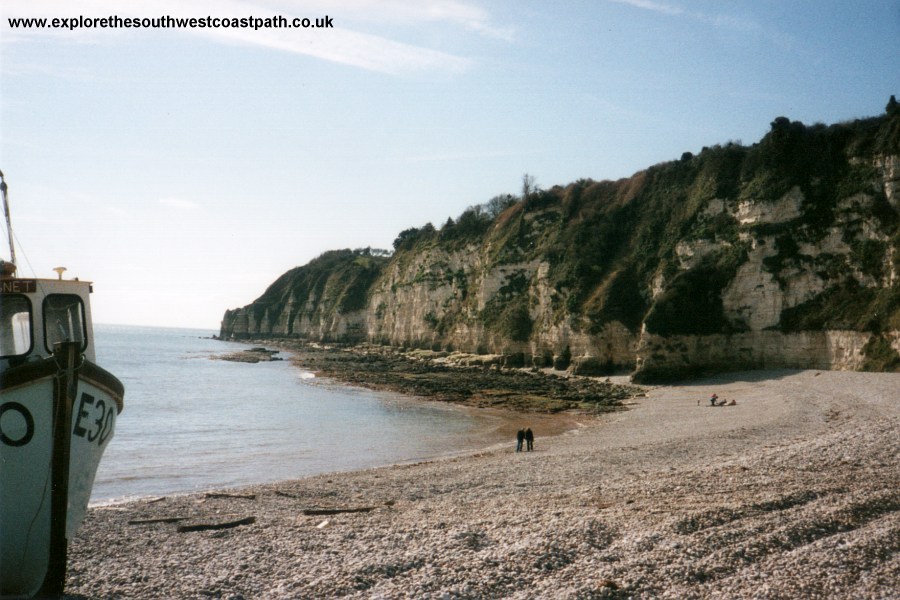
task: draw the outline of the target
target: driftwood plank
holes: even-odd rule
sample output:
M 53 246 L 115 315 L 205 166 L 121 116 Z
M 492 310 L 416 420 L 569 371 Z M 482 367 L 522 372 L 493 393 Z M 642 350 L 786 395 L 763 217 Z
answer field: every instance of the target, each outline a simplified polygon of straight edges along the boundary
M 234 494 L 213 492 L 205 493 L 205 498 L 220 498 L 243 499 L 247 499 L 251 500 L 256 498 L 256 494 Z
M 129 520 L 128 523 L 130 525 L 151 524 L 156 523 L 172 523 L 180 521 L 187 519 L 187 517 L 164 517 L 160 518 L 142 519 L 133 520 Z
M 179 526 L 177 531 L 181 533 L 188 532 L 215 530 L 227 529 L 254 523 L 257 518 L 252 516 L 240 520 L 209 524 L 200 524 Z
M 317 515 L 319 516 L 324 515 L 332 515 L 344 513 L 360 513 L 369 512 L 375 509 L 375 505 L 370 507 L 348 508 L 322 509 L 304 509 L 302 514 L 310 516 Z

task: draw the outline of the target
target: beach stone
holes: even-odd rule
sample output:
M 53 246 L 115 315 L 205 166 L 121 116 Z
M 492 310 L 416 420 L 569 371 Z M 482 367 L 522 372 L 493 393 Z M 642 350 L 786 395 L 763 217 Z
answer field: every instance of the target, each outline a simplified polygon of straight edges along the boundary
M 896 597 L 900 530 L 900 378 L 892 374 L 840 372 L 776 371 L 743 373 L 655 388 L 629 400 L 625 410 L 598 416 L 582 415 L 582 426 L 562 435 L 540 437 L 540 452 L 512 454 L 508 443 L 432 460 L 223 491 L 255 496 L 252 500 L 228 497 L 202 502 L 203 494 L 171 495 L 163 501 L 141 499 L 113 506 L 93 506 L 69 547 L 68 600 L 103 598 L 515 598 L 848 598 L 871 600 Z M 212 532 L 177 533 L 177 524 L 131 525 L 132 520 L 177 516 L 214 523 L 253 513 L 258 521 L 217 538 Z M 332 526 L 319 528 L 320 519 L 297 517 L 310 506 L 336 508 L 375 506 L 373 511 L 335 515 Z M 713 393 L 739 400 L 735 407 L 713 410 L 696 404 Z M 399 498 L 393 507 L 384 506 L 384 498 Z

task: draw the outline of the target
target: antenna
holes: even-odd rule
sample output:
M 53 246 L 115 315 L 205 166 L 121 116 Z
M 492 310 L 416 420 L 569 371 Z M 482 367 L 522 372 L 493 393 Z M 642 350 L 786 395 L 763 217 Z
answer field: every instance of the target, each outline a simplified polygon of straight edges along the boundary
M 63 273 L 67 270 L 66 267 L 59 266 L 61 267 L 56 267 L 52 270 L 55 271 L 58 275 L 58 280 L 62 280 Z
M 0 171 L 0 193 L 2 193 L 4 211 L 6 220 L 8 235 L 10 250 L 10 256 L 11 262 L 14 266 L 16 262 L 14 243 L 8 199 L 7 186 L 2 171 Z

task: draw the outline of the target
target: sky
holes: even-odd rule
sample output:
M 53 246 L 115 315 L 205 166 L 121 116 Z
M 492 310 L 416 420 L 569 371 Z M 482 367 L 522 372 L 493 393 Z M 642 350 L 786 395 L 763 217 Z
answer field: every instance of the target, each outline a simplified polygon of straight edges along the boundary
M 332 249 L 368 247 L 389 249 L 402 229 L 443 222 L 499 194 L 518 194 L 526 172 L 544 189 L 582 179 L 617 179 L 713 144 L 758 142 L 778 115 L 808 123 L 832 123 L 881 114 L 891 94 L 900 95 L 900 0 L 813 1 L 549 0 L 143 0 L 4 0 L 0 8 L 0 166 L 7 181 L 20 276 L 56 277 L 53 267 L 67 266 L 66 275 L 94 281 L 93 320 L 102 323 L 218 329 L 224 310 L 249 304 L 284 272 Z M 323 24 L 323 28 L 147 27 L 13 28 L 10 18 L 269 18 L 279 16 Z M 5 234 L 0 257 L 9 259 Z

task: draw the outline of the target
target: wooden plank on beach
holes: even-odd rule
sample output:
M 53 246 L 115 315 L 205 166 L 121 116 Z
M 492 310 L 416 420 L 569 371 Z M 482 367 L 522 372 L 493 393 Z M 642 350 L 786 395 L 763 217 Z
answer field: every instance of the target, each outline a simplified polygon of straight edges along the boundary
M 254 523 L 257 517 L 252 516 L 240 520 L 208 524 L 200 524 L 179 526 L 177 531 L 180 533 L 202 531 L 227 529 Z
M 128 523 L 130 525 L 151 524 L 156 523 L 172 523 L 180 521 L 187 519 L 187 517 L 164 517 L 160 518 L 140 519 L 133 520 L 129 520 Z
M 351 508 L 318 509 L 307 509 L 303 510 L 303 514 L 309 516 L 313 516 L 332 515 L 346 513 L 363 513 L 371 511 L 378 507 L 372 506 L 367 507 Z
M 215 492 L 210 492 L 205 494 L 205 498 L 217 498 L 240 499 L 247 499 L 252 500 L 256 498 L 256 494 L 234 494 Z

